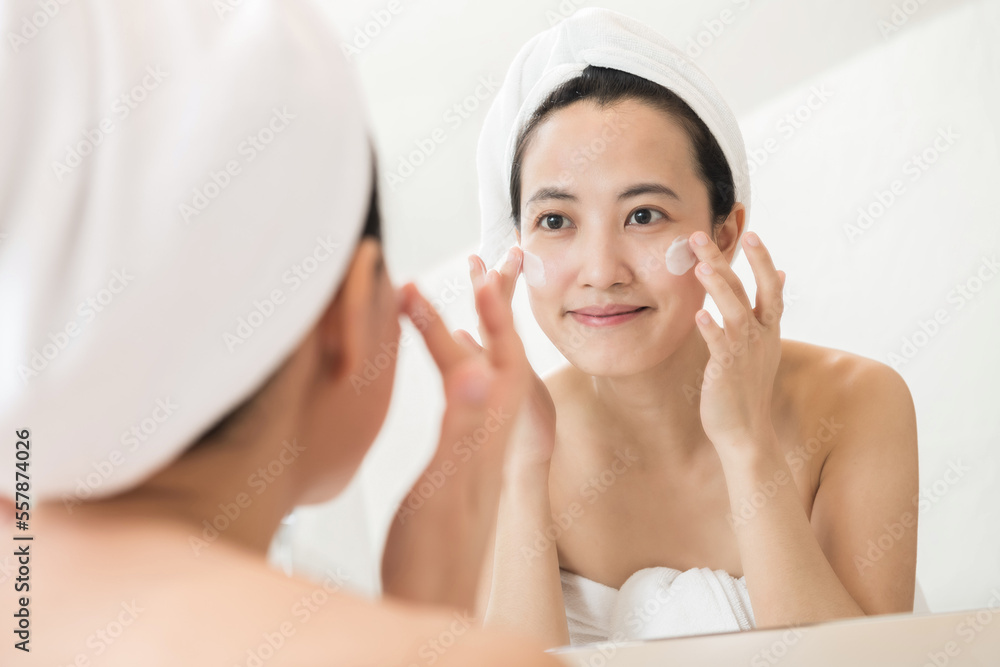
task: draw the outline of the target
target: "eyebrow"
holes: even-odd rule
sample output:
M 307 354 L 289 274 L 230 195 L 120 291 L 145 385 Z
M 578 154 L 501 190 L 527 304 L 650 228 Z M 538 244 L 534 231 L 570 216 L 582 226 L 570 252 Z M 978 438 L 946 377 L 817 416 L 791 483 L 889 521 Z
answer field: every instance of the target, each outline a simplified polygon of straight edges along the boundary
M 670 187 L 656 183 L 642 183 L 630 187 L 619 194 L 617 199 L 622 200 L 646 194 L 659 194 L 680 201 L 680 196 Z M 544 187 L 535 192 L 526 202 L 526 206 L 538 201 L 553 200 L 577 201 L 577 197 L 566 190 L 555 187 Z
M 619 194 L 618 199 L 622 200 L 641 195 L 652 194 L 658 194 L 680 201 L 682 200 L 677 193 L 672 189 L 664 185 L 656 183 L 643 183 L 631 187 Z
M 529 205 L 537 201 L 550 200 L 562 200 L 577 201 L 576 196 L 565 190 L 555 187 L 544 187 L 535 192 L 527 201 L 525 205 Z

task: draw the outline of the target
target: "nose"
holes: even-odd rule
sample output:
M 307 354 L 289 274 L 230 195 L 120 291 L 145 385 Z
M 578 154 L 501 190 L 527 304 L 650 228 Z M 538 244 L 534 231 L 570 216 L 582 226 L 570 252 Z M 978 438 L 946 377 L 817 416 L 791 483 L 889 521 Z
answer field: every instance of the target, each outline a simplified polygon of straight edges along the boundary
M 604 290 L 630 283 L 632 279 L 632 270 L 628 261 L 624 240 L 606 226 L 601 225 L 602 229 L 590 229 L 578 235 L 577 241 L 580 245 L 575 254 L 580 258 L 579 273 L 579 282 L 583 286 Z

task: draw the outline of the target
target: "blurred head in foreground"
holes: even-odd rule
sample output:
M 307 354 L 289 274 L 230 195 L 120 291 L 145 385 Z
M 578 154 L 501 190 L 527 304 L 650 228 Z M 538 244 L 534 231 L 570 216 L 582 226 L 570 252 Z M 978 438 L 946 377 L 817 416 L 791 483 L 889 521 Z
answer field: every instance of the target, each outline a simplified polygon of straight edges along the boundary
M 309 1 L 255 2 L 221 11 L 211 3 L 101 1 L 62 6 L 41 28 L 16 30 L 38 8 L 31 2 L 6 3 L 0 25 L 12 26 L 19 39 L 0 54 L 0 298 L 0 424 L 29 442 L 32 499 L 59 501 L 71 512 L 84 503 L 164 488 L 259 492 L 274 486 L 276 508 L 330 499 L 347 483 L 379 429 L 391 394 L 399 329 L 395 294 L 383 262 L 373 160 L 360 90 L 340 51 L 337 35 Z M 0 484 L 0 496 L 13 500 L 16 481 L 8 474 Z M 363 374 L 366 360 L 378 363 L 379 374 Z

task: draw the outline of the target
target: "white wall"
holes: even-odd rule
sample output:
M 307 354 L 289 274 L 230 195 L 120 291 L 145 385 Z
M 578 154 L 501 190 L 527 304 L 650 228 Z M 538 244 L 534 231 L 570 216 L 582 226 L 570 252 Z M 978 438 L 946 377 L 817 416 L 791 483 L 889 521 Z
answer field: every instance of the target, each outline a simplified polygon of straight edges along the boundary
M 890 363 L 889 353 L 901 353 L 904 337 L 921 345 L 914 357 L 898 367 L 911 389 L 917 406 L 922 488 L 928 509 L 921 513 L 917 572 L 933 611 L 985 607 L 992 588 L 1000 588 L 1000 419 L 996 406 L 1000 368 L 1000 275 L 984 283 L 972 301 L 957 305 L 955 286 L 975 279 L 985 259 L 1000 256 L 1000 217 L 994 204 L 1000 175 L 997 135 L 1000 104 L 999 2 L 834 0 L 714 0 L 684 3 L 613 1 L 598 4 L 641 18 L 683 47 L 700 34 L 709 45 L 697 59 L 739 117 L 748 149 L 759 149 L 772 137 L 778 147 L 754 173 L 750 227 L 759 232 L 788 276 L 783 336 L 850 351 Z M 398 0 L 400 9 L 355 59 L 366 90 L 381 162 L 387 251 L 396 282 L 415 277 L 452 325 L 475 329 L 464 258 L 479 242 L 474 146 L 489 99 L 454 128 L 445 117 L 446 110 L 473 94 L 482 77 L 499 81 L 522 42 L 549 25 L 548 16 L 574 6 L 573 1 L 476 3 L 453 0 Z M 393 508 L 429 457 L 441 408 L 439 385 L 421 342 L 402 346 L 394 398 L 385 428 L 351 489 L 333 504 L 297 511 L 298 523 L 284 537 L 298 571 L 318 573 L 335 563 L 350 571 L 359 589 L 376 590 L 378 555 Z M 516 299 L 519 326 L 537 370 L 544 372 L 560 359 L 537 329 L 520 289 Z M 405 182 L 392 187 L 386 179 L 407 153 L 440 126 L 447 138 Z M 329 4 L 348 42 L 388 1 Z M 882 216 L 852 242 L 844 229 L 896 179 L 905 188 Z M 951 127 L 959 137 L 914 181 L 906 160 L 932 146 L 939 129 Z M 904 4 L 918 8 L 899 29 L 884 35 L 878 25 Z M 791 137 L 777 125 L 788 113 L 810 116 Z M 709 41 L 706 23 L 731 10 L 733 21 Z M 947 319 L 924 341 L 921 325 L 941 310 Z M 806 106 L 816 86 L 833 94 L 813 111 Z M 754 282 L 742 255 L 736 268 L 749 288 Z M 946 479 L 949 465 L 962 472 Z

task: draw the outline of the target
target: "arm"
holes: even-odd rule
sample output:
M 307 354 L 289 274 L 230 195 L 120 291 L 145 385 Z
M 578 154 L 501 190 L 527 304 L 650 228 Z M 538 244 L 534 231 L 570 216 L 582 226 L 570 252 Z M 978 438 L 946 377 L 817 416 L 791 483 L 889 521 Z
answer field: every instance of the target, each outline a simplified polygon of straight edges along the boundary
M 780 326 L 784 274 L 776 270 L 768 252 L 756 234 L 743 235 L 743 246 L 757 282 L 756 306 L 751 306 L 745 290 L 720 249 L 702 231 L 691 236 L 692 249 L 702 262 L 695 273 L 718 305 L 724 321 L 720 328 L 704 310 L 695 318 L 711 354 L 701 396 L 701 421 L 722 462 L 734 517 L 733 522 L 756 620 L 762 626 L 794 624 L 912 608 L 916 538 L 915 529 L 902 532 L 898 543 L 879 557 L 880 567 L 862 570 L 853 560 L 882 529 L 905 519 L 916 490 L 916 433 L 912 402 L 903 380 L 885 365 L 869 362 L 849 374 L 847 397 L 832 404 L 843 416 L 847 429 L 824 463 L 810 524 L 779 448 L 771 420 L 773 384 L 781 353 Z M 747 502 L 754 511 L 741 513 Z M 731 257 L 736 243 L 726 245 Z
M 489 580 L 489 598 L 484 617 L 487 626 L 514 630 L 541 640 L 548 648 L 570 644 L 555 543 L 545 536 L 552 521 L 548 491 L 548 462 L 537 467 L 511 471 L 506 477 L 502 488 L 493 561 L 484 576 Z
M 844 424 L 822 469 L 810 525 L 787 466 L 773 442 L 759 442 L 743 449 L 750 454 L 741 461 L 731 460 L 726 470 L 737 537 L 756 620 L 760 626 L 796 624 L 863 615 L 912 611 L 916 557 L 916 510 L 914 504 L 918 489 L 915 415 L 911 396 L 902 378 L 889 367 L 866 360 L 850 371 L 847 396 L 833 404 L 832 420 Z M 768 488 L 777 490 L 747 521 L 736 510 L 754 493 Z
M 555 542 L 545 537 L 552 520 L 549 496 L 549 469 L 555 438 L 555 407 L 546 385 L 536 374 L 532 373 L 532 387 L 520 411 L 506 455 L 494 541 L 482 572 L 478 613 L 487 626 L 520 632 L 533 637 L 550 647 L 566 645 L 569 639 Z M 508 298 L 512 297 L 521 262 L 521 250 L 515 247 L 499 273 Z M 470 276 L 474 284 L 481 282 L 488 273 L 481 259 L 474 255 L 470 259 Z
M 500 291 L 499 280 L 489 280 L 476 288 L 476 301 L 483 327 L 493 343 L 488 351 L 473 351 L 451 336 L 435 310 L 411 285 L 404 287 L 404 309 L 420 331 L 442 375 L 447 400 L 438 448 L 426 472 L 444 480 L 428 498 L 421 495 L 419 481 L 400 507 L 390 529 L 382 561 L 383 591 L 388 595 L 419 602 L 445 604 L 472 610 L 483 558 L 496 515 L 505 449 L 518 410 L 529 387 L 530 375 L 523 348 L 514 328 L 509 302 Z M 478 432 L 487 433 L 485 441 L 476 440 L 477 450 L 454 446 Z

